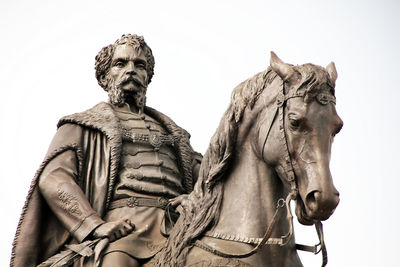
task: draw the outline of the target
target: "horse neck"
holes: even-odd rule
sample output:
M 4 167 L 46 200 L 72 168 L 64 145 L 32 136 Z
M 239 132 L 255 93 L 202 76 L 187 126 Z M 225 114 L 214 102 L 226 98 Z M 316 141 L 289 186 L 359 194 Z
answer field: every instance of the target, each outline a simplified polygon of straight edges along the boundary
M 223 197 L 220 214 L 219 221 L 214 229 L 215 232 L 219 232 L 234 233 L 250 237 L 260 237 L 265 233 L 267 225 L 275 212 L 276 204 L 278 199 L 284 197 L 285 194 L 283 185 L 277 176 L 273 168 L 265 164 L 253 151 L 251 144 L 248 142 L 240 145 L 240 150 L 237 150 L 237 156 L 233 164 L 233 168 L 225 181 L 223 193 Z M 285 226 L 285 223 L 280 223 L 277 228 L 281 225 Z

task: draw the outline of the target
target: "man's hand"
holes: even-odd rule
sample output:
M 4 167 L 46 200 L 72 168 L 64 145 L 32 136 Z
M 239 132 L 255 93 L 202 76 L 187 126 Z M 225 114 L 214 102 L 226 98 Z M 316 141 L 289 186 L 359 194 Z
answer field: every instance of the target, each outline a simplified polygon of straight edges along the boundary
M 187 194 L 183 194 L 181 195 L 180 195 L 170 200 L 170 203 L 171 207 L 175 208 L 179 205 L 186 206 L 187 204 L 189 195 Z
M 125 219 L 127 220 L 119 220 L 117 221 L 107 222 L 101 225 L 95 229 L 92 235 L 95 238 L 105 238 L 105 237 L 109 238 L 110 242 L 114 241 L 118 239 L 127 235 L 133 231 L 135 226 L 134 225 L 129 219 Z

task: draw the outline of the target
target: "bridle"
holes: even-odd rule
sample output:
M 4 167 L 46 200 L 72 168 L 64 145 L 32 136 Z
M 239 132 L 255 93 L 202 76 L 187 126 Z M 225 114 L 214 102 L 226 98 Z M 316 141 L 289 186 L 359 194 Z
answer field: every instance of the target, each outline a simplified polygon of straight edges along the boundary
M 205 236 L 226 240 L 252 244 L 257 244 L 254 248 L 248 252 L 240 254 L 227 253 L 220 251 L 200 240 L 196 240 L 194 245 L 218 256 L 226 258 L 246 258 L 256 253 L 266 244 L 284 246 L 293 238 L 293 216 L 291 210 L 290 202 L 297 199 L 298 195 L 298 189 L 294 169 L 288 147 L 287 136 L 284 125 L 284 113 L 286 101 L 292 98 L 305 97 L 305 93 L 289 93 L 285 95 L 284 82 L 281 87 L 282 89 L 277 96 L 275 104 L 276 110 L 274 114 L 265 125 L 267 127 L 264 136 L 259 140 L 264 140 L 262 148 L 262 157 L 265 162 L 264 151 L 267 140 L 273 124 L 278 116 L 279 124 L 280 139 L 283 143 L 284 155 L 284 160 L 283 173 L 286 179 L 290 184 L 290 192 L 285 199 L 281 198 L 277 201 L 276 209 L 271 222 L 262 238 L 256 238 L 256 241 L 249 238 L 235 238 L 235 236 L 218 233 L 206 233 Z M 296 244 L 296 249 L 314 253 L 317 254 L 322 251 L 322 267 L 326 266 L 327 262 L 327 252 L 324 239 L 322 222 L 316 221 L 315 226 L 319 240 L 319 244 L 312 246 Z M 287 234 L 277 238 L 271 238 L 272 232 L 281 214 L 285 206 L 287 214 L 286 218 L 289 223 L 289 230 Z M 331 102 L 335 104 L 335 96 L 325 93 L 321 93 L 316 96 L 316 100 L 321 104 L 325 105 Z

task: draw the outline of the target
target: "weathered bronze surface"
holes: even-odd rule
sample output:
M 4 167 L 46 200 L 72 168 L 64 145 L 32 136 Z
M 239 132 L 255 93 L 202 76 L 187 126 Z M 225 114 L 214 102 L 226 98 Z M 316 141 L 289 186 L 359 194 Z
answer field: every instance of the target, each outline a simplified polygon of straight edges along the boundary
M 98 83 L 109 94 L 109 103 L 101 103 L 86 111 L 61 118 L 58 124 L 58 130 L 51 144 L 47 154 L 32 183 L 19 223 L 13 246 L 11 266 L 52 266 L 90 266 L 102 264 L 101 266 L 138 266 L 152 257 L 165 242 L 165 224 L 172 223 L 165 219 L 165 210 L 168 206 L 168 219 L 175 216 L 173 210 L 169 209 L 169 200 L 182 194 L 191 192 L 198 173 L 201 155 L 194 152 L 189 143 L 189 134 L 165 115 L 145 105 L 147 87 L 153 75 L 154 63 L 152 52 L 142 37 L 128 34 L 123 36 L 113 44 L 103 48 L 96 57 L 95 69 Z
M 140 36 L 124 35 L 113 44 L 103 48 L 96 57 L 96 77 L 100 86 L 109 93 L 109 103 L 101 103 L 86 111 L 62 118 L 44 161 L 34 177 L 19 223 L 13 246 L 11 266 L 274 266 L 302 266 L 296 249 L 312 250 L 317 248 L 295 244 L 290 202 L 296 200 L 296 215 L 301 224 L 316 225 L 324 258 L 323 265 L 326 265 L 326 251 L 323 238 L 321 221 L 329 219 L 339 202 L 339 193 L 334 187 L 329 168 L 331 146 L 335 135 L 339 132 L 343 124 L 336 112 L 334 91 L 337 74 L 333 62 L 324 68 L 311 64 L 295 66 L 284 63 L 272 52 L 270 67 L 238 85 L 235 89 L 230 103 L 203 159 L 190 146 L 188 133 L 163 114 L 146 106 L 146 89 L 153 75 L 154 61 L 151 50 Z M 168 232 L 178 215 L 174 208 L 178 203 L 180 216 L 173 229 Z
M 320 221 L 328 219 L 339 203 L 339 193 L 334 187 L 329 168 L 331 146 L 335 135 L 339 132 L 343 124 L 336 112 L 334 90 L 337 73 L 333 63 L 324 68 L 311 64 L 292 66 L 281 61 L 275 54 L 271 52 L 271 67 L 240 84 L 234 90 L 231 103 L 210 143 L 209 147 L 203 159 L 198 180 L 193 191 L 186 201 L 182 202 L 183 212 L 169 238 L 168 243 L 154 259 L 158 266 L 168 262 L 168 266 L 218 266 L 223 259 L 236 258 L 229 266 L 302 266 L 296 249 L 313 250 L 300 245 L 296 246 L 293 236 L 293 229 L 290 205 L 290 200 L 296 200 L 296 212 L 299 222 L 306 225 L 315 224 L 320 237 L 324 266 L 327 259 Z M 281 216 L 281 211 L 286 204 L 287 216 Z

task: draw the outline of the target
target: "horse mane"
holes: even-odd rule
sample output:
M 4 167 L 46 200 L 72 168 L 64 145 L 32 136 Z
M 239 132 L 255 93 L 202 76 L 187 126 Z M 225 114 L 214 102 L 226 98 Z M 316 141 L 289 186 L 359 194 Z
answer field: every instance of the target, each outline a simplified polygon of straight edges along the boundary
M 218 220 L 219 216 L 223 193 L 223 184 L 221 181 L 225 176 L 231 164 L 237 137 L 238 127 L 246 107 L 252 108 L 265 87 L 265 83 L 271 83 L 274 78 L 278 75 L 269 68 L 259 73 L 239 84 L 234 90 L 231 97 L 231 102 L 228 108 L 225 112 L 215 133 L 211 139 L 209 146 L 203 158 L 199 174 L 198 180 L 192 192 L 182 204 L 184 211 L 177 223 L 171 232 L 167 244 L 156 256 L 154 260 L 157 266 L 184 266 L 187 254 L 192 246 L 192 241 L 196 239 L 207 230 L 213 227 Z
M 335 93 L 335 84 L 331 80 L 327 71 L 323 67 L 309 63 L 301 65 L 295 66 L 294 65 L 294 69 L 301 74 L 302 80 L 297 87 L 292 89 L 293 90 L 300 94 L 304 93 L 305 97 L 305 101 L 309 101 L 313 100 L 315 96 L 323 90 L 328 90 L 334 97 Z
M 189 195 L 187 199 L 182 202 L 183 212 L 175 226 L 171 231 L 170 236 L 165 247 L 155 256 L 154 261 L 157 266 L 184 266 L 187 254 L 193 246 L 193 242 L 200 237 L 206 230 L 211 230 L 219 218 L 223 194 L 223 179 L 226 177 L 231 165 L 234 153 L 238 130 L 244 112 L 246 108 L 252 108 L 260 95 L 269 83 L 270 85 L 278 76 L 270 67 L 263 72 L 259 73 L 239 84 L 234 90 L 231 97 L 231 102 L 224 114 L 216 131 L 211 140 L 202 162 L 198 179 L 193 191 Z M 329 84 L 329 78 L 327 72 L 321 67 L 311 64 L 307 64 L 293 67 L 302 75 L 302 82 L 294 90 L 298 91 L 305 90 L 306 96 L 311 95 L 316 95 L 320 90 L 322 84 Z M 334 93 L 333 88 L 330 92 Z

